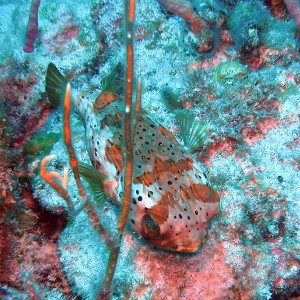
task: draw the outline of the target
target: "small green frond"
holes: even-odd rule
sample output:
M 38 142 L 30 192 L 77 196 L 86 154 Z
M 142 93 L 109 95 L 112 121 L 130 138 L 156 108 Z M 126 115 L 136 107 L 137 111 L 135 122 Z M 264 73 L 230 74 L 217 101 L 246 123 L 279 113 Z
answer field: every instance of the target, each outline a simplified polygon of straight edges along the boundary
M 179 96 L 174 93 L 171 89 L 167 88 L 163 91 L 163 95 L 164 101 L 167 107 L 170 111 L 179 110 L 184 108 L 183 103 L 179 101 Z
M 103 86 L 102 91 L 115 92 L 116 92 L 115 84 L 116 78 L 121 66 L 121 63 L 118 63 L 114 68 L 110 74 L 109 74 L 101 80 L 102 88 Z
M 94 167 L 84 163 L 79 163 L 78 169 L 80 174 L 87 182 L 94 196 L 94 200 L 101 205 L 103 205 L 106 200 L 108 199 L 105 195 L 103 189 L 103 182 L 106 178 L 107 180 L 107 175 L 103 174 L 94 168 Z
M 190 113 L 184 112 L 180 112 L 177 116 L 177 118 L 180 129 L 185 147 L 191 152 L 193 152 L 197 149 L 201 148 L 205 142 L 207 138 L 208 131 L 204 124 L 199 120 L 198 120 Z
M 66 90 L 67 82 L 67 81 L 57 68 L 53 63 L 49 63 L 47 68 L 46 75 L 46 79 L 45 77 L 46 83 L 45 90 L 48 97 L 50 103 L 54 106 L 58 106 L 63 103 L 64 98 Z

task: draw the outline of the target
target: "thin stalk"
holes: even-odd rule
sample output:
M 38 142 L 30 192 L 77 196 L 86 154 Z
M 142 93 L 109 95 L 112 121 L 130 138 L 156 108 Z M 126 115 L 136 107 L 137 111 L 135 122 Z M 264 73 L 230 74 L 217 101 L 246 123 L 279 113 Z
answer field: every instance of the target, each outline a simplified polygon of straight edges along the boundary
M 125 107 L 124 132 L 125 138 L 125 147 L 126 151 L 125 164 L 124 187 L 123 201 L 121 213 L 118 225 L 118 243 L 111 251 L 102 290 L 98 298 L 100 300 L 109 299 L 111 283 L 113 278 L 119 254 L 120 247 L 129 212 L 132 186 L 133 164 L 133 150 L 132 139 L 134 134 L 132 125 L 134 122 L 135 114 L 132 110 L 133 104 L 132 96 L 133 86 L 133 72 L 134 68 L 133 65 L 134 60 L 133 39 L 133 28 L 135 12 L 135 0 L 125 0 L 126 16 L 126 41 L 127 55 L 126 78 Z

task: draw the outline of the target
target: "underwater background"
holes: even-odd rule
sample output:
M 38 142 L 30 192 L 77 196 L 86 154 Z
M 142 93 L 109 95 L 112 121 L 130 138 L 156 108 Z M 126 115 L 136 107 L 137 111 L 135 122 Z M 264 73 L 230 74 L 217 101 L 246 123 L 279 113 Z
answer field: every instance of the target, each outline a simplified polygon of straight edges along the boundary
M 300 299 L 300 269 L 300 66 L 299 39 L 300 31 L 300 2 L 287 0 L 246 1 L 232 0 L 137 0 L 135 22 L 135 76 L 143 81 L 142 106 L 181 141 L 190 134 L 189 130 L 180 131 L 177 119 L 178 111 L 189 111 L 206 127 L 206 137 L 193 154 L 205 170 L 212 186 L 221 196 L 221 212 L 213 218 L 205 244 L 194 254 L 182 254 L 159 250 L 144 241 L 127 226 L 112 287 L 112 299 Z M 62 109 L 49 105 L 45 91 L 45 73 L 49 62 L 53 62 L 77 90 L 101 89 L 101 81 L 120 61 L 125 68 L 125 47 L 124 2 L 119 0 L 72 1 L 0 0 L 0 212 L 0 299 L 97 299 L 107 266 L 108 249 L 93 226 L 85 209 L 81 210 L 72 222 L 68 222 L 65 201 L 39 177 L 40 161 L 50 153 L 57 157 L 48 166 L 62 173 L 69 160 L 64 143 Z M 80 161 L 88 162 L 83 123 L 75 109 L 71 117 L 73 144 Z M 109 204 L 102 209 L 95 201 L 94 205 L 103 223 L 112 228 L 116 228 L 120 211 Z M 74 179 L 71 175 L 68 190 L 76 206 L 80 201 Z M 120 91 L 124 93 L 125 74 L 124 82 L 120 81 Z M 203 26 L 197 27 L 199 19 Z

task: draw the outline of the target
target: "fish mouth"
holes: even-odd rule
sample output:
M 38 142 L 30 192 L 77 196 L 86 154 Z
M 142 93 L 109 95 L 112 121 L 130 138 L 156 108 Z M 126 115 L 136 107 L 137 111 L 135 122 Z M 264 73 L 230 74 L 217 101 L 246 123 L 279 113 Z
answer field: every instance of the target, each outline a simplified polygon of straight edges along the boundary
M 197 251 L 200 247 L 202 243 L 201 241 L 193 240 L 194 241 L 188 240 L 179 241 L 177 237 L 169 238 L 164 234 L 162 235 L 161 235 L 159 239 L 153 239 L 145 238 L 148 242 L 159 248 L 171 251 L 185 253 L 192 253 Z
M 196 244 L 194 245 L 188 246 L 182 245 L 178 245 L 176 249 L 173 250 L 180 252 L 192 253 L 197 251 L 199 247 L 198 243 L 196 246 Z
M 187 253 L 191 253 L 195 252 L 199 249 L 200 245 L 198 242 L 195 242 L 187 244 L 176 244 L 175 241 L 169 241 L 168 243 L 164 243 L 160 244 L 160 247 L 166 249 L 173 251 Z

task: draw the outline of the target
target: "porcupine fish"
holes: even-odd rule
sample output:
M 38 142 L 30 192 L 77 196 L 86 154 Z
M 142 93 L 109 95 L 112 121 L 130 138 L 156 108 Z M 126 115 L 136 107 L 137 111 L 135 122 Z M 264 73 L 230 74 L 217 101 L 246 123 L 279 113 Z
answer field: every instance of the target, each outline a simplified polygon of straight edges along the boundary
M 166 128 L 160 125 L 142 109 L 136 120 L 134 147 L 134 163 L 131 206 L 128 219 L 132 226 L 134 231 L 156 247 L 181 252 L 196 252 L 205 240 L 212 217 L 219 213 L 219 196 L 209 185 L 205 175 L 201 170 L 200 167 L 185 149 Z M 110 91 L 109 83 L 102 91 L 92 91 L 84 93 L 74 93 L 72 97 L 74 103 L 83 118 L 85 126 L 87 147 L 93 167 L 81 167 L 81 173 L 87 180 L 92 179 L 94 187 L 99 187 L 97 194 L 104 195 L 117 202 L 122 202 L 123 175 L 122 177 L 124 163 L 123 158 L 124 144 L 122 115 L 124 111 L 124 102 L 121 97 Z M 46 79 L 46 91 L 51 104 L 58 105 L 57 99 L 64 93 L 67 82 L 57 68 L 50 63 L 47 70 Z M 111 78 L 105 82 L 110 83 Z M 117 75 L 113 72 L 111 76 Z

